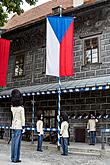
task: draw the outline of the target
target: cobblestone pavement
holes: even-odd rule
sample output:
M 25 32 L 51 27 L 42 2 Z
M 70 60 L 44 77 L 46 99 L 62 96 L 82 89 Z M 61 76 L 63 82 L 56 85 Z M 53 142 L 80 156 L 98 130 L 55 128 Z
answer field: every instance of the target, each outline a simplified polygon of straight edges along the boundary
M 51 149 L 43 150 L 43 152 L 40 152 L 36 151 L 36 146 L 32 147 L 28 146 L 22 146 L 21 151 L 21 158 L 22 162 L 21 163 L 17 163 L 15 164 L 23 165 L 57 165 L 110 165 L 110 155 L 106 156 L 95 156 L 85 155 L 69 153 L 69 155 L 67 156 L 62 156 L 60 151 L 53 149 L 53 150 Z M 0 144 L 0 165 L 12 165 L 16 163 L 12 163 L 10 160 L 10 145 L 4 144 Z

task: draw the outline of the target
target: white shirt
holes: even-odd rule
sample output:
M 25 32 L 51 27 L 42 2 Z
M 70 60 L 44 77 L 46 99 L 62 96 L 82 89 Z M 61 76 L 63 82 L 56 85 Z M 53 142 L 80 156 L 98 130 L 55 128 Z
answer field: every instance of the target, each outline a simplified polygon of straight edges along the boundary
M 12 125 L 12 129 L 22 129 L 22 126 L 25 126 L 25 120 L 24 107 L 20 106 L 18 107 L 11 107 L 11 109 L 13 116 Z
M 89 129 L 89 131 L 96 131 L 96 122 L 98 122 L 98 120 L 96 119 L 89 119 L 88 123 L 87 124 L 87 129 Z
M 37 132 L 41 133 L 39 134 L 42 135 L 43 135 L 43 121 L 42 120 L 38 120 L 37 123 Z
M 63 121 L 61 124 L 61 129 L 60 134 L 61 132 L 62 137 L 68 138 L 69 136 L 68 130 L 69 126 L 68 122 L 67 121 Z

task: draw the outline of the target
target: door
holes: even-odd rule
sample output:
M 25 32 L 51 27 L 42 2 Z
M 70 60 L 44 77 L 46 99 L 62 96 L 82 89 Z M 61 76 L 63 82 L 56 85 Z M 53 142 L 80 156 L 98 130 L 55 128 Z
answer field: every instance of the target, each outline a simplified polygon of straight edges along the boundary
M 85 128 L 77 127 L 79 128 L 75 128 L 75 142 L 85 142 Z

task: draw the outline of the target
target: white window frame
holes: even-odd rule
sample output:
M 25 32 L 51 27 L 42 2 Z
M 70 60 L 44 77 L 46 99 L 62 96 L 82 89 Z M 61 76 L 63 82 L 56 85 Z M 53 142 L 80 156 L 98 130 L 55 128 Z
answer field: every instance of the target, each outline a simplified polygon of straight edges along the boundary
M 91 36 L 84 38 L 83 39 L 83 65 L 86 65 L 84 60 L 85 56 L 85 50 L 84 43 L 85 45 L 85 40 L 96 38 L 98 38 L 98 62 L 95 63 L 100 63 L 100 55 L 101 57 L 100 52 L 100 35 L 94 35 L 96 36 Z M 89 63 L 92 64 L 96 64 L 94 63 Z

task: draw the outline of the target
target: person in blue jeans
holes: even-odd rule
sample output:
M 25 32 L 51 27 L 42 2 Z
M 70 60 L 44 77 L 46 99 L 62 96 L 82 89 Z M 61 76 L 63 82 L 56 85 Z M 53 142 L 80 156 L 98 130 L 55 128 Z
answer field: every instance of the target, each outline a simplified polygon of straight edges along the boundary
M 11 161 L 14 162 L 21 162 L 20 157 L 20 150 L 21 142 L 22 134 L 22 130 L 14 130 L 13 128 L 12 133 L 12 137 L 11 150 Z
M 95 145 L 96 141 L 96 131 L 91 131 L 89 132 L 90 140 L 90 145 Z
M 61 138 L 61 144 L 63 152 L 61 155 L 67 156 L 68 154 L 68 145 L 69 131 L 68 115 L 65 113 L 63 114 L 62 115 L 62 120 L 63 120 L 61 124 L 61 128 L 60 133 L 62 137 Z
M 90 114 L 89 119 L 87 124 L 87 128 L 89 135 L 90 139 L 90 143 L 88 144 L 92 145 L 95 145 L 96 141 L 96 124 L 98 121 L 93 114 Z
M 19 90 L 15 89 L 14 89 L 11 94 L 12 98 L 11 99 L 11 111 L 13 116 L 12 123 L 12 132 L 11 147 L 11 161 L 15 163 L 17 163 L 21 162 L 20 157 L 20 150 L 21 144 L 22 134 L 25 124 L 25 118 L 24 111 L 23 102 L 23 98 Z
M 40 112 L 37 117 L 38 121 L 37 119 L 37 125 L 36 123 L 37 128 L 38 140 L 37 151 L 38 151 L 42 152 L 43 150 L 42 149 L 43 135 L 43 121 L 42 120 L 43 118 Z

